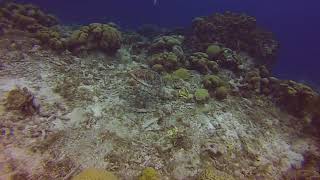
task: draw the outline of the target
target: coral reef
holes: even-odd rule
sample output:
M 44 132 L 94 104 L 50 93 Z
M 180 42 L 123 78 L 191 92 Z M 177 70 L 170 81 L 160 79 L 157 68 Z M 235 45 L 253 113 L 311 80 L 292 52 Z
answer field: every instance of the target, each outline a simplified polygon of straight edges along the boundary
M 117 180 L 118 178 L 112 173 L 108 171 L 103 170 L 101 169 L 90 168 L 83 170 L 83 171 L 71 179 L 74 180 Z
M 121 33 L 115 28 L 107 24 L 93 23 L 88 26 L 84 26 L 77 30 L 72 33 L 71 37 L 68 38 L 67 43 L 67 48 L 72 52 L 75 54 L 86 53 L 90 51 L 100 50 L 108 54 L 114 54 L 121 46 Z
M 215 14 L 207 17 L 203 17 L 194 19 L 192 26 L 194 35 L 191 39 L 192 47 L 199 50 L 203 50 L 208 47 L 209 44 L 216 42 L 223 43 L 225 46 L 234 50 L 241 50 L 246 52 L 262 60 L 261 64 L 272 65 L 275 59 L 276 54 L 278 47 L 278 43 L 273 37 L 272 33 L 263 30 L 256 25 L 256 19 L 247 15 L 228 12 L 223 13 L 225 14 Z

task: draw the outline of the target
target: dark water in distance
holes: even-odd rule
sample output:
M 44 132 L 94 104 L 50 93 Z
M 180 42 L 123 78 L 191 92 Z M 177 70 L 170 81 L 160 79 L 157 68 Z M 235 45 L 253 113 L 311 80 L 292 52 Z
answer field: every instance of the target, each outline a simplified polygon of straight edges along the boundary
M 274 68 L 274 72 L 278 77 L 286 79 L 293 79 L 299 81 L 306 81 L 315 86 L 320 86 L 320 9 L 320 0 L 253 0 L 159 0 L 155 6 L 153 0 L 84 0 L 24 0 L 24 2 L 34 3 L 46 9 L 50 12 L 58 16 L 63 23 L 80 23 L 103 22 L 113 21 L 124 28 L 131 27 L 136 27 L 143 24 L 155 24 L 166 27 L 183 26 L 189 26 L 193 17 L 209 15 L 216 12 L 223 12 L 227 10 L 239 12 L 244 12 L 257 18 L 259 24 L 270 31 L 274 32 L 281 44 L 281 47 L 277 63 Z

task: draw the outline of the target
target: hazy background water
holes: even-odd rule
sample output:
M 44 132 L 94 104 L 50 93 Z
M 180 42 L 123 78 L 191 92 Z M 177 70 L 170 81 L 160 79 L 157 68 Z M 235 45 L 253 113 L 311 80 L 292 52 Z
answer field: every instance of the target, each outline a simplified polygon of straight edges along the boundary
M 320 86 L 320 9 L 320 0 L 255 0 L 157 0 L 158 2 L 155 6 L 152 0 L 92 0 L 88 1 L 70 0 L 24 0 L 22 1 L 34 3 L 44 8 L 58 16 L 63 23 L 80 23 L 103 22 L 113 21 L 125 28 L 131 27 L 136 27 L 143 24 L 155 24 L 166 27 L 183 26 L 189 26 L 194 17 L 208 15 L 217 12 L 223 12 L 227 10 L 239 12 L 243 12 L 256 17 L 260 25 L 273 32 L 281 43 L 281 47 L 277 63 L 273 71 L 278 77 L 286 79 L 292 79 L 300 81 L 307 81 L 315 86 Z

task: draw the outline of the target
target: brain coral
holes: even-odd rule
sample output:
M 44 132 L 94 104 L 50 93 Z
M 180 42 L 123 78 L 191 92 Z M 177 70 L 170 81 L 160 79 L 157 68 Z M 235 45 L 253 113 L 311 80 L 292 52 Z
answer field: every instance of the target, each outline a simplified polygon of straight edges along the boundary
M 101 50 L 106 53 L 109 54 L 114 54 L 121 46 L 121 34 L 116 28 L 111 26 L 107 24 L 93 23 L 88 26 L 84 26 L 80 29 L 73 32 L 71 36 L 67 41 L 67 43 L 68 49 L 76 54 L 78 54 L 82 52 L 87 52 L 93 50 Z

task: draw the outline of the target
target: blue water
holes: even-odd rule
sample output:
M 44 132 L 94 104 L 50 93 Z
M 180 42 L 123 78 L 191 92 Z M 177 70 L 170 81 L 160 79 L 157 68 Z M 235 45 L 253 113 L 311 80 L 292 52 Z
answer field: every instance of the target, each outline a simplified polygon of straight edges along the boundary
M 166 27 L 183 26 L 189 26 L 193 17 L 208 15 L 217 12 L 222 12 L 227 10 L 239 12 L 244 12 L 257 18 L 259 24 L 274 33 L 280 42 L 281 47 L 277 63 L 274 68 L 274 74 L 280 78 L 289 79 L 293 79 L 299 81 L 306 81 L 315 86 L 320 86 L 320 21 L 319 0 L 310 0 L 306 1 L 300 0 L 285 0 L 279 1 L 271 0 L 267 1 L 247 0 L 157 0 L 158 2 L 155 6 L 153 0 L 110 0 L 106 1 L 100 0 L 83 1 L 67 0 L 52 0 L 50 1 L 36 0 L 23 1 L 37 4 L 58 16 L 63 23 L 84 23 L 113 21 L 125 28 L 132 27 L 136 27 L 143 24 L 155 24 Z

